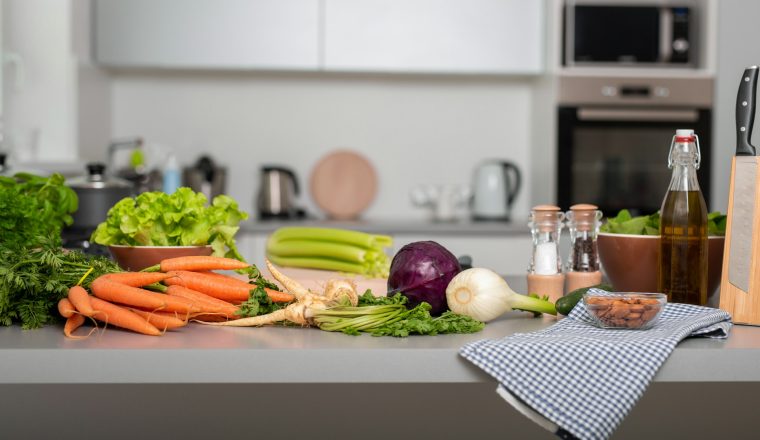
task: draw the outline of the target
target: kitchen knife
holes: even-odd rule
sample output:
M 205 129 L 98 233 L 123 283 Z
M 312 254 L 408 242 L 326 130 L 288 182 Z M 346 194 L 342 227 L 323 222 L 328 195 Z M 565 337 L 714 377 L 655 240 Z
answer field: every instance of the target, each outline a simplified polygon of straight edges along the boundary
M 745 293 L 750 290 L 751 262 L 753 251 L 753 237 L 755 232 L 753 228 L 755 208 L 757 172 L 756 148 L 750 144 L 751 136 L 755 114 L 755 100 L 759 66 L 752 66 L 745 70 L 740 81 L 736 105 L 736 118 L 737 140 L 735 161 L 734 166 L 731 221 L 728 274 L 728 279 L 730 283 Z

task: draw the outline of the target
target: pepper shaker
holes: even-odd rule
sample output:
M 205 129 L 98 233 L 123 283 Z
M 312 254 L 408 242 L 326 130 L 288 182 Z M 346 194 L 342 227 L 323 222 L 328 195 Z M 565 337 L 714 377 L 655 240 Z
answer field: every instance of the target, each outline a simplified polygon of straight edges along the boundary
M 588 287 L 600 284 L 602 280 L 597 241 L 602 213 L 596 206 L 588 204 L 578 204 L 571 207 L 566 214 L 567 224 L 570 234 L 570 253 L 566 269 L 567 287 L 566 291 L 571 292 L 579 288 Z
M 559 252 L 559 242 L 564 216 L 559 207 L 550 205 L 540 205 L 532 208 L 529 226 L 531 228 L 533 249 L 527 277 L 528 293 L 542 296 L 547 295 L 553 303 L 562 296 L 565 282 L 565 276 L 562 272 L 562 264 Z

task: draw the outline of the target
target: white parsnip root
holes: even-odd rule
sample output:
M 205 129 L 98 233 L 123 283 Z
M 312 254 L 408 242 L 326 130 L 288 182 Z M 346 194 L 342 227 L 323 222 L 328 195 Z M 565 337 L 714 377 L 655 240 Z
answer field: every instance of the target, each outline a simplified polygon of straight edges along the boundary
M 283 274 L 267 259 L 266 264 L 273 277 L 289 292 L 295 296 L 295 302 L 280 310 L 264 315 L 223 322 L 201 322 L 206 325 L 243 327 L 268 325 L 280 322 L 287 321 L 304 326 L 314 326 L 313 318 L 315 310 L 322 310 L 339 305 L 346 305 L 357 306 L 359 297 L 355 285 L 351 280 L 339 279 L 329 280 L 326 284 L 324 292 L 320 293 L 311 292 L 299 283 Z

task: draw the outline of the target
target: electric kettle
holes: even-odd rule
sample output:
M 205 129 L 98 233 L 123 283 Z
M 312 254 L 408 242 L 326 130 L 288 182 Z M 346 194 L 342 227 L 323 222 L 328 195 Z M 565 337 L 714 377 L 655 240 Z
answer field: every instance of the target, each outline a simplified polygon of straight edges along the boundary
M 489 160 L 482 163 L 475 169 L 472 194 L 472 220 L 493 220 L 506 221 L 510 220 L 512 205 L 521 186 L 521 174 L 517 166 L 510 161 Z
M 261 219 L 287 219 L 303 217 L 303 210 L 299 209 L 296 204 L 296 200 L 299 193 L 299 189 L 297 179 L 295 173 L 291 170 L 287 168 L 279 166 L 263 166 L 261 169 L 261 178 L 257 200 L 257 208 Z

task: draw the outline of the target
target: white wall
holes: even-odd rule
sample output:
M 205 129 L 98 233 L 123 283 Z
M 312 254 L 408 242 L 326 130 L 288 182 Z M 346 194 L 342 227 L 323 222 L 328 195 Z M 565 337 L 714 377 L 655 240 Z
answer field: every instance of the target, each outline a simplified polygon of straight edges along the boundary
M 76 97 L 76 60 L 71 47 L 71 0 L 3 0 L 2 30 L 4 35 L 3 42 L 5 50 L 19 54 L 22 58 L 25 72 L 23 88 L 19 90 L 7 89 L 4 98 L 5 129 L 16 143 L 16 149 L 27 149 L 34 138 L 33 133 L 37 133 L 37 157 L 31 159 L 60 160 L 70 160 L 76 156 Z M 29 151 L 15 151 L 23 157 L 29 155 Z M 6 76 L 6 84 L 11 80 Z
M 362 153 L 374 163 L 380 178 L 379 194 L 365 217 L 376 219 L 423 218 L 427 213 L 411 204 L 408 191 L 415 185 L 429 183 L 469 183 L 474 167 L 485 158 L 501 158 L 515 161 L 525 173 L 530 167 L 532 80 L 523 78 L 346 75 L 233 72 L 121 72 L 112 75 L 112 133 L 114 137 L 141 135 L 148 141 L 165 145 L 181 153 L 180 159 L 185 166 L 196 160 L 200 153 L 209 152 L 229 169 L 228 192 L 251 212 L 258 183 L 259 168 L 262 164 L 281 163 L 294 167 L 302 184 L 307 184 L 310 171 L 319 158 L 333 149 L 350 148 Z M 529 209 L 530 182 L 526 182 L 516 202 L 515 217 L 525 218 Z M 105 151 L 85 150 L 85 156 L 103 156 Z M 307 206 L 313 213 L 315 208 L 307 193 Z
M 714 113 L 714 148 L 713 157 L 714 177 L 712 209 L 721 209 L 724 213 L 727 208 L 731 162 L 736 147 L 735 109 L 737 90 L 742 73 L 747 66 L 760 65 L 760 47 L 757 43 L 760 38 L 760 29 L 757 24 L 760 19 L 760 3 L 756 0 L 732 0 L 718 2 L 719 10 L 718 41 L 718 53 Z M 757 117 L 754 127 L 755 135 L 753 145 L 757 145 L 759 127 Z

